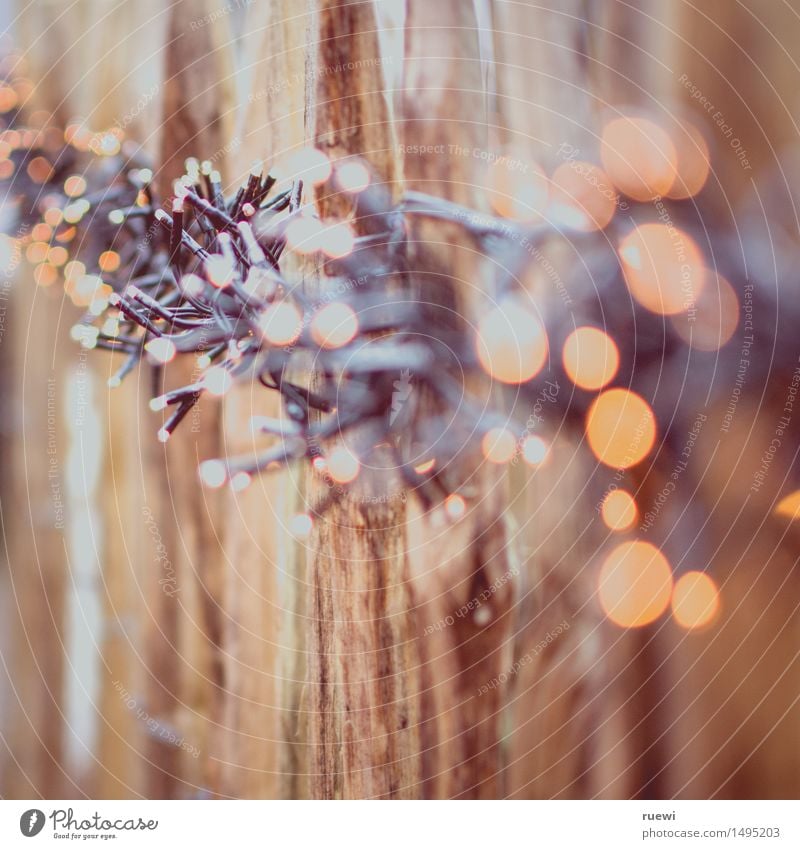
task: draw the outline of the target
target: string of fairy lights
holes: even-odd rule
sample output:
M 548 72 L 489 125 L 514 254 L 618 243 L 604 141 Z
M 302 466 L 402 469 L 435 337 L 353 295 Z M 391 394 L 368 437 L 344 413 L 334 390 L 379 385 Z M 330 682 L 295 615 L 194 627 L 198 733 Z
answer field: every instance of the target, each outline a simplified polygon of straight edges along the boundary
M 6 128 L 0 135 L 0 179 L 29 227 L 17 235 L 41 287 L 63 280 L 66 294 L 87 312 L 71 331 L 83 348 L 111 351 L 117 364 L 108 384 L 115 388 L 143 361 L 162 368 L 177 358 L 194 360 L 192 382 L 153 395 L 149 408 L 163 417 L 157 438 L 166 443 L 203 395 L 223 397 L 238 384 L 256 382 L 282 399 L 282 415 L 252 419 L 253 431 L 272 440 L 264 450 L 201 463 L 199 473 L 204 486 L 244 489 L 257 474 L 304 459 L 345 493 L 377 451 L 389 449 L 404 488 L 429 507 L 441 504 L 452 522 L 466 514 L 468 497 L 448 488 L 441 473 L 471 439 L 479 444 L 485 461 L 500 465 L 520 459 L 535 468 L 548 460 L 547 440 L 465 392 L 465 375 L 480 373 L 534 402 L 545 375 L 567 381 L 576 391 L 550 398 L 583 427 L 590 450 L 609 471 L 630 470 L 654 452 L 660 419 L 644 394 L 631 389 L 640 349 L 631 350 L 630 311 L 612 309 L 568 329 L 548 326 L 518 281 L 553 236 L 584 242 L 591 273 L 611 281 L 603 296 L 612 301 L 623 291 L 641 323 L 655 316 L 666 338 L 659 348 L 717 352 L 729 342 L 740 323 L 740 297 L 725 277 L 709 269 L 695 238 L 677 225 L 676 206 L 697 197 L 709 175 L 709 150 L 701 133 L 690 124 L 670 135 L 648 118 L 629 114 L 610 121 L 603 134 L 599 165 L 579 159 L 569 150 L 550 176 L 533 166 L 523 176 L 494 161 L 488 183 L 492 213 L 483 213 L 419 192 L 405 192 L 397 202 L 359 157 L 332 162 L 318 150 L 305 150 L 270 171 L 257 162 L 237 191 L 227 194 L 213 162 L 191 159 L 163 202 L 151 171 L 116 131 L 93 133 L 77 123 L 56 137 L 53 131 Z M 616 546 L 601 567 L 599 596 L 609 619 L 626 628 L 652 623 L 671 603 L 675 620 L 688 629 L 712 622 L 719 605 L 717 586 L 705 571 L 689 571 L 674 582 L 670 563 L 656 546 L 635 537 Z M 471 326 L 441 322 L 440 306 L 422 298 L 409 266 L 414 222 L 425 219 L 455 223 L 496 269 L 497 295 Z M 640 517 L 635 495 L 615 486 L 603 498 L 601 515 L 611 533 L 631 533 Z M 290 253 L 316 263 L 333 298 L 312 299 L 301 276 L 281 269 Z M 319 186 L 348 195 L 353 212 L 346 220 L 322 220 L 309 196 Z M 438 401 L 432 413 L 418 407 L 403 422 L 407 440 L 392 432 L 411 380 Z M 639 205 L 652 214 L 641 223 L 619 212 Z M 309 532 L 314 515 L 300 516 L 296 532 Z M 560 333 L 561 358 L 552 356 Z M 609 249 L 615 272 L 607 274 Z

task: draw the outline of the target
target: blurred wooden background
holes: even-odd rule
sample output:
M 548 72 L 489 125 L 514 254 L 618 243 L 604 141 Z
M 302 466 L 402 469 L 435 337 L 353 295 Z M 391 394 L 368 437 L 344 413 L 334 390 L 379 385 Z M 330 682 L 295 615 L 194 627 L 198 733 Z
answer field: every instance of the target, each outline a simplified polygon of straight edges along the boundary
M 692 635 L 667 622 L 642 631 L 621 631 L 605 620 L 595 600 L 596 560 L 606 535 L 593 510 L 602 490 L 588 479 L 595 462 L 580 442 L 560 437 L 550 463 L 534 475 L 521 468 L 479 482 L 494 493 L 447 535 L 412 502 L 369 503 L 350 497 L 302 544 L 285 527 L 316 485 L 298 470 L 260 479 L 244 493 L 202 491 L 194 471 L 199 460 L 248 447 L 242 423 L 271 404 L 244 388 L 217 407 L 203 400 L 199 433 L 183 427 L 166 448 L 156 441 L 145 369 L 118 390 L 106 390 L 109 361 L 80 354 L 68 337 L 73 308 L 54 290 L 37 288 L 21 265 L 0 344 L 3 393 L 2 571 L 0 575 L 0 793 L 5 797 L 394 797 L 796 797 L 800 792 L 800 619 L 797 612 L 796 531 L 771 516 L 767 494 L 740 511 L 773 423 L 742 425 L 710 460 L 701 496 L 717 506 L 707 545 L 723 594 L 723 613 L 716 628 Z M 186 155 L 212 158 L 232 186 L 257 157 L 273 162 L 310 143 L 336 156 L 361 152 L 396 193 L 403 184 L 486 208 L 486 197 L 470 157 L 402 153 L 415 143 L 491 150 L 503 144 L 550 167 L 562 141 L 592 154 L 607 110 L 634 104 L 665 113 L 692 108 L 680 75 L 697 80 L 740 135 L 754 167 L 747 172 L 723 142 L 713 163 L 721 216 L 729 200 L 755 192 L 785 146 L 795 144 L 800 23 L 787 4 L 666 2 L 459 0 L 257 2 L 80 0 L 54 17 L 52 2 L 20 2 L 13 32 L 36 86 L 31 101 L 65 122 L 78 114 L 97 129 L 119 122 L 146 91 L 156 93 L 124 129 L 151 153 L 161 185 L 180 174 Z M 425 632 L 511 571 L 517 574 L 492 593 L 490 626 L 465 617 L 449 628 Z M 478 688 L 506 670 L 566 620 L 570 628 L 504 684 L 479 697 Z M 454 243 L 442 255 L 454 281 L 470 272 L 466 246 Z M 555 293 L 535 280 L 545 316 L 565 309 Z M 455 284 L 453 302 L 468 311 L 471 293 Z M 308 271 L 308 290 L 324 292 L 325 282 Z M 432 227 L 421 236 L 432 241 L 448 233 Z M 658 492 L 658 479 L 636 483 Z

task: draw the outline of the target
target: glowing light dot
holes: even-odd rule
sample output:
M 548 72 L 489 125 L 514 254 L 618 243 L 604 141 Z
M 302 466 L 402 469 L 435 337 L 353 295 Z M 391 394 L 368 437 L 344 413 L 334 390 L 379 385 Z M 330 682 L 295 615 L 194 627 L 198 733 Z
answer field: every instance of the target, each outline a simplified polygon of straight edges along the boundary
M 149 405 L 150 410 L 156 412 L 160 411 L 164 409 L 168 406 L 167 397 L 165 396 L 159 396 L 150 400 Z
M 170 432 L 167 428 L 163 427 L 159 429 L 157 434 L 157 438 L 159 442 L 164 443 L 168 442 L 170 438 Z
M 44 183 L 51 177 L 53 170 L 50 162 L 44 157 L 39 156 L 32 159 L 27 166 L 27 172 L 32 181 L 39 184 Z
M 518 384 L 529 380 L 537 374 L 544 364 L 548 350 L 547 335 L 538 317 L 518 304 L 508 302 L 493 309 L 481 319 L 478 326 L 477 349 L 479 361 L 488 374 L 503 383 Z
M 617 546 L 607 557 L 601 569 L 599 579 L 599 599 L 604 612 L 612 622 L 624 628 L 641 627 L 655 621 L 668 606 L 672 590 L 672 578 L 670 566 L 663 554 L 652 544 L 641 541 L 630 541 Z
M 294 515 L 289 522 L 289 529 L 291 534 L 298 539 L 304 539 L 309 537 L 313 528 L 313 521 L 311 516 L 307 512 Z
M 613 490 L 605 496 L 601 509 L 602 518 L 608 528 L 614 531 L 623 531 L 629 529 L 637 519 L 638 511 L 635 501 L 630 494 L 622 490 Z
M 78 223 L 90 208 L 90 204 L 84 199 L 80 199 L 67 205 L 63 211 L 63 217 L 66 222 L 73 224 Z
M 351 227 L 347 224 L 343 222 L 338 222 L 324 227 L 319 236 L 321 250 L 330 258 L 341 258 L 350 254 L 354 248 L 355 240 L 355 236 Z
M 227 479 L 227 474 L 225 466 L 223 462 L 219 460 L 208 460 L 200 464 L 199 469 L 199 475 L 201 480 L 204 485 L 210 488 L 215 489 L 223 486 Z
M 292 249 L 304 254 L 312 253 L 322 249 L 323 225 L 318 219 L 306 216 L 301 216 L 292 220 L 287 227 L 285 234 L 288 246 Z
M 228 257 L 221 255 L 211 255 L 205 261 L 205 267 L 208 279 L 214 286 L 221 289 L 227 287 L 233 282 L 235 275 L 235 270 L 233 261 Z
M 436 463 L 436 457 L 424 462 L 414 466 L 414 470 L 417 474 L 422 475 L 426 474 L 433 469 Z
M 230 372 L 222 366 L 215 366 L 206 371 L 203 378 L 203 383 L 204 387 L 211 395 L 218 396 L 223 396 L 230 390 L 233 384 L 233 378 Z
M 644 118 L 634 117 L 622 117 L 608 122 L 602 133 L 601 156 L 605 168 L 611 179 L 620 191 L 637 200 L 644 201 L 666 194 L 674 183 L 677 171 L 677 156 L 675 148 L 668 134 L 654 122 Z
M 675 585 L 672 597 L 672 610 L 675 621 L 682 627 L 688 629 L 700 628 L 712 622 L 717 616 L 720 606 L 719 594 L 715 583 L 712 578 L 703 572 L 693 571 L 685 574 L 679 578 Z
M 18 102 L 18 96 L 16 91 L 10 86 L 2 86 L 0 89 L 0 113 L 6 113 L 15 107 Z
M 61 222 L 63 218 L 63 212 L 57 207 L 53 206 L 46 210 L 43 217 L 45 223 L 52 228 L 57 227 Z
M 275 346 L 281 346 L 293 343 L 299 336 L 302 325 L 302 317 L 297 307 L 289 301 L 281 301 L 270 306 L 264 311 L 259 320 L 259 326 L 266 341 Z
M 685 124 L 672 135 L 672 141 L 675 146 L 677 155 L 677 173 L 675 181 L 666 196 L 672 199 L 685 199 L 697 195 L 706 183 L 710 172 L 710 160 L 709 149 L 704 137 L 698 128 L 691 124 Z
M 58 278 L 58 274 L 57 270 L 54 266 L 47 264 L 40 264 L 34 268 L 33 273 L 34 278 L 38 286 L 43 287 L 47 287 L 53 285 Z
M 27 248 L 25 254 L 28 261 L 33 264 L 37 263 L 44 262 L 47 257 L 49 248 L 46 242 L 32 242 Z
M 333 349 L 341 347 L 349 343 L 356 335 L 358 331 L 358 320 L 356 314 L 350 306 L 341 302 L 334 302 L 324 307 L 316 313 L 311 323 L 311 334 L 315 343 L 321 347 L 328 349 Z
M 648 310 L 661 315 L 673 315 L 692 308 L 700 297 L 705 281 L 705 269 L 700 249 L 689 235 L 674 227 L 659 223 L 652 223 L 639 226 L 626 236 L 620 244 L 619 251 L 626 283 L 633 297 Z
M 240 492 L 246 489 L 252 483 L 252 478 L 250 474 L 244 471 L 237 472 L 231 479 L 230 482 L 231 489 L 235 492 Z
M 86 267 L 83 262 L 74 260 L 67 263 L 64 267 L 64 273 L 65 279 L 79 279 L 86 275 Z
M 614 468 L 629 468 L 644 459 L 652 448 L 656 437 L 655 417 L 648 403 L 634 392 L 623 389 L 611 389 L 598 396 L 592 404 L 587 414 L 586 432 L 590 447 L 597 458 L 603 463 Z
M 110 273 L 116 271 L 120 266 L 120 255 L 115 251 L 106 251 L 101 253 L 98 259 L 98 266 L 103 272 Z
M 108 336 L 113 337 L 118 336 L 120 331 L 119 325 L 119 321 L 117 317 L 109 317 L 104 321 L 102 328 L 102 333 Z
M 69 256 L 68 252 L 65 247 L 57 246 L 49 249 L 47 255 L 47 261 L 55 267 L 59 267 L 65 264 Z
M 87 185 L 85 178 L 79 175 L 72 175 L 65 180 L 64 187 L 64 192 L 67 196 L 72 198 L 80 196 L 86 191 Z
M 528 437 L 523 441 L 522 450 L 523 459 L 529 466 L 534 467 L 541 465 L 547 457 L 548 451 L 548 443 L 540 437 L 533 435 Z
M 456 521 L 462 518 L 466 511 L 466 504 L 462 496 L 455 494 L 450 494 L 445 500 L 444 506 L 446 514 L 451 520 Z
M 570 334 L 563 347 L 563 362 L 566 373 L 576 386 L 589 390 L 600 389 L 614 378 L 619 366 L 619 351 L 613 339 L 600 329 L 586 326 L 578 328 Z
M 52 234 L 52 228 L 42 221 L 32 227 L 30 235 L 32 240 L 37 241 L 49 241 Z
M 338 165 L 336 171 L 336 180 L 339 186 L 345 191 L 352 193 L 359 193 L 365 190 L 369 186 L 370 180 L 370 175 L 368 170 L 362 162 L 351 160 Z
M 172 341 L 164 337 L 158 337 L 150 340 L 145 346 L 145 349 L 154 363 L 164 364 L 171 361 L 176 356 L 176 346 Z
M 546 176 L 537 164 L 523 159 L 510 152 L 507 156 L 500 156 L 488 166 L 487 183 L 489 200 L 493 210 L 498 214 L 509 219 L 521 221 L 533 221 L 541 218 L 547 206 L 549 189 Z
M 488 461 L 497 464 L 505 464 L 511 460 L 516 450 L 516 439 L 514 435 L 510 430 L 500 427 L 495 427 L 486 432 L 482 441 L 482 450 L 485 457 Z
M 117 209 L 110 212 L 108 216 L 109 222 L 116 225 L 119 225 L 123 223 L 125 219 L 125 216 L 122 210 Z
M 781 499 L 774 511 L 775 515 L 787 518 L 793 521 L 800 518 L 800 490 L 797 490 Z
M 731 284 L 723 277 L 708 269 L 705 273 L 705 281 L 699 297 L 692 311 L 671 316 L 671 322 L 678 335 L 695 350 L 704 351 L 716 351 L 729 342 L 739 323 L 740 309 L 737 295 Z
M 332 450 L 327 457 L 327 469 L 331 477 L 336 483 L 345 484 L 352 482 L 358 476 L 361 465 L 358 459 L 345 447 L 340 446 Z
M 78 324 L 73 326 L 70 334 L 72 339 L 79 342 L 84 349 L 93 349 L 96 345 L 99 333 L 99 329 L 89 325 Z
M 315 148 L 304 148 L 291 155 L 281 170 L 281 176 L 285 175 L 301 179 L 308 184 L 322 184 L 330 177 L 332 167 L 330 160 L 326 154 Z
M 603 170 L 589 162 L 571 160 L 558 168 L 554 173 L 552 179 L 551 217 L 570 228 L 586 232 L 604 229 L 613 218 L 618 200 L 618 196 L 608 176 Z
M 180 281 L 180 286 L 189 297 L 200 298 L 206 290 L 206 284 L 202 278 L 192 273 L 181 276 Z
M 473 616 L 473 620 L 476 626 L 483 627 L 487 625 L 493 618 L 491 609 L 488 605 L 484 605 L 475 610 Z

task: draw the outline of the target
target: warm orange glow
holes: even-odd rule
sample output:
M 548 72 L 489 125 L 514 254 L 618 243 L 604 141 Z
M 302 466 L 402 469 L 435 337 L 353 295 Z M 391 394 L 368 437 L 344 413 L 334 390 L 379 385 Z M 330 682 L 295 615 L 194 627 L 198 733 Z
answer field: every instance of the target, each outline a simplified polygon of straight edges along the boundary
M 710 159 L 708 146 L 702 133 L 694 125 L 686 123 L 671 137 L 677 152 L 677 175 L 675 181 L 666 196 L 672 199 L 684 199 L 697 195 L 706 183 L 710 172 Z
M 532 467 L 536 467 L 542 464 L 547 457 L 549 448 L 547 442 L 543 439 L 534 435 L 530 435 L 524 441 L 522 447 L 522 454 L 523 458 L 528 465 Z
M 69 255 L 66 248 L 57 246 L 49 249 L 47 253 L 47 261 L 54 266 L 58 267 L 63 265 L 67 262 Z
M 601 508 L 603 520 L 609 529 L 616 531 L 623 531 L 629 529 L 637 519 L 638 511 L 635 501 L 630 494 L 622 490 L 613 490 L 606 495 Z
M 298 309 L 291 302 L 283 301 L 272 305 L 265 310 L 259 321 L 260 328 L 266 341 L 275 346 L 281 346 L 293 343 L 298 337 L 301 331 L 302 317 Z
M 358 320 L 356 314 L 350 306 L 341 302 L 334 302 L 322 308 L 314 317 L 311 324 L 311 335 L 316 344 L 324 348 L 331 349 L 342 347 L 350 342 L 358 332 Z
M 626 282 L 633 297 L 646 308 L 655 313 L 665 315 L 676 314 L 693 308 L 701 294 L 705 278 L 705 270 L 701 251 L 692 238 L 681 230 L 666 224 L 652 223 L 637 227 L 622 240 L 619 251 Z
M 588 162 L 580 161 L 570 161 L 561 165 L 554 173 L 552 179 L 551 217 L 568 227 L 586 232 L 605 228 L 614 215 L 618 200 L 618 196 L 608 175 L 600 168 Z
M 55 240 L 61 243 L 67 243 L 71 241 L 77 233 L 77 229 L 73 226 L 59 232 L 55 235 Z
M 101 253 L 98 259 L 98 267 L 104 272 L 114 272 L 120 267 L 120 257 L 118 253 L 114 251 L 107 251 L 102 253 Z
M 546 332 L 537 316 L 516 302 L 509 301 L 493 309 L 480 320 L 478 327 L 477 352 L 480 363 L 487 373 L 503 383 L 518 384 L 531 379 L 540 371 L 547 357 L 548 345 Z
M 775 515 L 794 520 L 800 518 L 800 490 L 796 490 L 782 499 L 774 509 Z
M 11 86 L 0 86 L 0 113 L 8 112 L 16 106 L 18 102 L 18 96 L 16 91 Z
M 32 241 L 39 241 L 48 242 L 52 235 L 52 228 L 45 223 L 41 222 L 33 226 L 30 233 Z
M 36 283 L 42 287 L 47 287 L 55 283 L 58 278 L 58 271 L 54 266 L 47 264 L 40 264 L 35 267 L 33 271 L 33 276 Z
M 600 389 L 615 377 L 619 364 L 619 354 L 617 346 L 608 334 L 596 328 L 586 326 L 578 328 L 570 334 L 563 347 L 563 362 L 565 370 L 570 379 L 580 388 L 592 390 Z
M 713 579 L 703 572 L 693 571 L 685 574 L 679 578 L 675 585 L 672 597 L 672 610 L 674 618 L 679 625 L 687 629 L 700 628 L 712 622 L 720 608 L 719 592 Z
M 86 268 L 83 262 L 77 260 L 73 260 L 64 265 L 64 275 L 66 280 L 76 280 L 82 277 L 86 274 Z
M 9 159 L 5 159 L 7 160 L 0 161 L 0 179 L 9 179 L 14 172 L 15 168 L 14 163 Z
M 656 620 L 668 606 L 672 589 L 672 578 L 670 566 L 663 554 L 651 543 L 640 541 L 629 541 L 619 545 L 608 555 L 601 569 L 599 579 L 599 599 L 603 610 L 610 620 L 619 626 L 627 628 L 644 626 Z
M 47 257 L 49 247 L 46 242 L 32 242 L 26 249 L 25 255 L 28 262 L 34 264 L 44 262 Z
M 656 124 L 648 119 L 633 117 L 622 117 L 610 121 L 603 130 L 601 148 L 601 158 L 610 178 L 620 191 L 637 200 L 643 201 L 667 194 L 675 180 L 677 164 L 676 149 L 667 133 Z
M 414 465 L 414 470 L 417 474 L 421 475 L 425 474 L 433 469 L 436 463 L 436 458 L 431 459 L 423 462 L 415 466 Z
M 485 458 L 492 463 L 500 464 L 504 464 L 510 461 L 516 450 L 516 440 L 513 433 L 508 429 L 500 427 L 495 427 L 487 431 L 482 440 L 482 450 Z
M 642 397 L 631 391 L 622 388 L 609 390 L 596 397 L 587 414 L 586 431 L 589 444 L 596 457 L 606 465 L 616 468 L 629 468 L 644 459 L 653 447 L 656 436 L 655 418 L 651 407 Z
M 513 220 L 530 221 L 541 218 L 544 214 L 547 206 L 549 189 L 547 177 L 536 164 L 511 156 L 500 158 L 489 165 L 487 178 L 488 195 L 493 211 L 502 216 Z
M 341 446 L 332 450 L 327 457 L 327 469 L 331 477 L 336 483 L 343 484 L 347 484 L 353 481 L 358 476 L 361 465 L 359 461 L 346 447 Z
M 731 284 L 724 277 L 706 269 L 704 286 L 693 310 L 673 316 L 671 320 L 676 331 L 686 343 L 699 351 L 715 351 L 730 341 L 739 323 L 739 301 Z
M 53 170 L 49 161 L 43 157 L 39 156 L 32 159 L 27 166 L 27 172 L 32 181 L 36 183 L 45 183 L 50 177 Z
M 86 191 L 87 185 L 85 178 L 79 175 L 72 175 L 65 180 L 64 187 L 65 194 L 70 197 L 77 197 L 81 195 Z

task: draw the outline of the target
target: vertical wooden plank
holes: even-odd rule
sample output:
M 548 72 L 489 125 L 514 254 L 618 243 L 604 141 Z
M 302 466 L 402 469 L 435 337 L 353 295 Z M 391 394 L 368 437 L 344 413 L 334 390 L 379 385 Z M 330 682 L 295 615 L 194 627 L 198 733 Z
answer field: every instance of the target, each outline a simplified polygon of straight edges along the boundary
M 322 518 L 312 540 L 313 554 L 309 559 L 313 611 L 310 676 L 310 743 L 314 748 L 313 796 L 320 798 L 409 798 L 420 794 L 419 682 L 413 671 L 419 667 L 414 645 L 414 622 L 403 531 L 405 509 L 390 471 L 378 472 L 385 480 L 367 480 L 373 472 L 364 469 L 364 478 Z M 316 71 L 315 145 L 334 159 L 358 153 L 372 165 L 376 180 L 395 190 L 395 153 L 385 94 L 374 5 L 343 0 L 322 0 L 319 13 L 319 44 Z M 322 218 L 343 218 L 351 211 L 349 201 L 328 182 L 318 190 L 318 205 Z M 311 483 L 312 498 L 322 499 L 326 485 Z M 366 494 L 372 490 L 396 495 L 381 502 Z M 316 290 L 322 298 L 327 294 L 323 277 Z
M 501 578 L 512 568 L 504 519 L 507 485 L 499 473 L 486 468 L 474 447 L 464 445 L 453 472 L 444 482 L 452 490 L 463 487 L 469 505 L 464 518 L 448 527 L 442 508 L 424 514 L 416 504 L 409 509 L 409 556 L 424 668 L 423 725 L 425 795 L 434 798 L 470 797 L 493 798 L 504 795 L 501 767 L 500 695 L 496 689 L 479 699 L 477 687 L 501 673 L 507 662 L 506 642 L 511 622 L 512 584 Z M 406 186 L 484 209 L 486 201 L 479 188 L 484 182 L 472 156 L 452 156 L 450 144 L 472 151 L 487 150 L 486 116 L 475 14 L 470 4 L 448 2 L 435 5 L 411 0 L 407 8 L 405 56 L 399 137 L 405 149 L 403 166 Z M 451 309 L 455 324 L 468 334 L 470 325 L 491 300 L 491 280 L 458 228 L 429 223 L 414 224 L 410 275 L 424 267 L 424 297 Z M 455 616 L 462 607 L 493 585 L 489 621 L 473 615 Z M 488 394 L 487 384 L 477 379 L 464 387 L 482 399 Z M 438 622 L 454 623 L 436 628 Z

